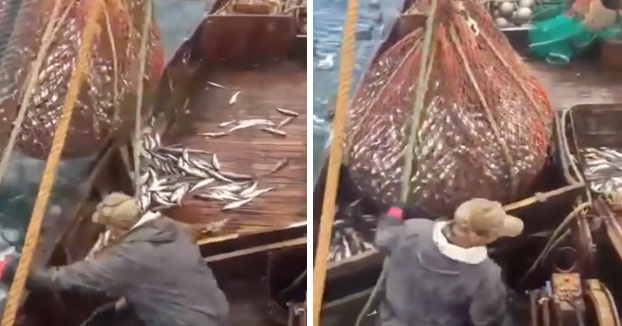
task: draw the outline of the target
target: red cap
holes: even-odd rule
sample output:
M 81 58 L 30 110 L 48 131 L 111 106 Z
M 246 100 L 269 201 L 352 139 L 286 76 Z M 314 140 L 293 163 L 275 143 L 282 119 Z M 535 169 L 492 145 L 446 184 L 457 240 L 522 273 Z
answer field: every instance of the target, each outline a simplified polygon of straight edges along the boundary
M 402 220 L 403 216 L 403 211 L 401 208 L 397 207 L 392 207 L 388 210 L 387 215 L 390 216 L 391 216 L 400 220 Z

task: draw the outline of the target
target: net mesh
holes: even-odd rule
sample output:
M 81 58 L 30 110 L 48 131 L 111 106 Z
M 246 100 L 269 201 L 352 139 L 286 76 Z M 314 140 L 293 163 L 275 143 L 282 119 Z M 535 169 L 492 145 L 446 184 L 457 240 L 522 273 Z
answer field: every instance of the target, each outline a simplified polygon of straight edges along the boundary
M 86 157 L 96 153 L 107 135 L 122 124 L 131 122 L 135 107 L 138 82 L 140 40 L 146 0 L 105 0 L 105 14 L 98 19 L 99 33 L 93 46 L 89 69 L 78 99 L 63 157 L 68 158 Z M 37 85 L 31 98 L 17 144 L 18 150 L 30 156 L 43 159 L 48 155 L 52 139 L 69 84 L 69 80 L 75 64 L 87 13 L 93 1 L 61 0 L 60 14 L 55 22 L 51 45 L 45 52 L 42 68 L 38 73 Z M 26 82 L 31 71 L 32 63 L 42 48 L 44 31 L 49 23 L 55 0 L 31 1 L 12 1 L 0 2 L 0 38 L 6 42 L 0 47 L 2 58 L 0 66 L 0 135 L 7 138 L 22 101 Z M 145 90 L 153 90 L 158 81 L 164 65 L 157 26 L 153 23 L 148 45 L 147 72 Z
M 505 37 L 495 26 L 486 10 L 480 5 L 469 1 L 461 2 L 439 0 L 433 35 L 434 60 L 431 66 L 421 120 L 417 133 L 417 145 L 414 151 L 413 173 L 410 183 L 409 200 L 419 202 L 430 211 L 440 214 L 449 214 L 462 202 L 475 196 L 504 201 L 514 200 L 527 191 L 545 162 L 552 130 L 553 112 L 545 91 L 513 49 Z M 405 150 L 412 125 L 412 115 L 422 52 L 423 31 L 419 29 L 409 34 L 379 57 L 355 95 L 351 106 L 345 146 L 349 169 L 354 182 L 363 194 L 383 203 L 394 203 L 399 201 Z M 416 4 L 420 12 L 428 12 L 429 3 L 421 1 Z

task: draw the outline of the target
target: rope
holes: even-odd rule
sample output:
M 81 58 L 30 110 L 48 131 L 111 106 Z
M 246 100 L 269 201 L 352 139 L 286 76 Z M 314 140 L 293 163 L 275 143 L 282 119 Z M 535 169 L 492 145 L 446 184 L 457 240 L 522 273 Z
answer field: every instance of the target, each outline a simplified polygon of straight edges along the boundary
M 313 307 L 313 320 L 315 326 L 320 326 L 320 312 L 323 299 L 330 243 L 335 212 L 336 199 L 340 170 L 342 162 L 342 151 L 343 133 L 345 124 L 355 58 L 355 37 L 359 3 L 359 0 L 348 0 L 348 6 L 347 17 L 343 34 L 343 44 L 340 69 L 340 79 L 333 128 L 334 128 L 327 173 L 318 240 L 317 253 L 314 272 Z
M 44 31 L 42 38 L 42 43 L 34 62 L 32 63 L 31 70 L 28 75 L 25 91 L 16 117 L 6 146 L 0 161 L 0 185 L 8 168 L 9 159 L 14 148 L 24 120 L 27 109 L 30 105 L 30 102 L 38 81 L 39 73 L 49 47 L 53 41 L 56 29 L 54 27 L 58 20 L 61 2 L 60 0 L 56 0 L 49 20 Z M 59 26 L 63 21 L 58 21 Z
M 540 263 L 550 252 L 554 247 L 557 242 L 558 244 L 559 237 L 563 236 L 562 230 L 563 232 L 572 220 L 591 206 L 590 202 L 584 202 L 576 207 L 569 215 L 567 215 L 564 219 L 554 231 L 541 253 L 521 279 L 518 284 L 523 284 L 527 278 L 535 269 Z
M 142 129 L 141 122 L 143 98 L 144 80 L 146 60 L 147 44 L 149 37 L 149 32 L 151 24 L 152 10 L 152 5 L 151 0 L 146 0 L 145 7 L 145 13 L 141 38 L 141 46 L 139 56 L 140 69 L 139 73 L 136 108 L 135 125 L 134 159 L 134 173 L 135 195 L 137 199 L 141 195 L 139 194 L 140 186 L 138 182 L 139 178 L 140 163 L 141 139 L 141 133 Z
M 426 22 L 426 30 L 424 35 L 424 39 L 419 74 L 417 78 L 417 86 L 415 96 L 415 103 L 413 109 L 411 132 L 409 137 L 407 146 L 405 150 L 405 158 L 401 189 L 401 202 L 407 202 L 409 190 L 413 167 L 414 151 L 417 146 L 418 139 L 417 134 L 420 125 L 424 102 L 428 87 L 428 82 L 431 72 L 432 65 L 434 61 L 434 55 L 430 56 L 430 52 L 436 52 L 431 50 L 435 16 L 438 0 L 432 0 L 430 10 Z
M 23 294 L 25 286 L 38 241 L 44 216 L 55 179 L 57 167 L 65 144 L 72 115 L 84 78 L 85 72 L 89 66 L 89 59 L 95 35 L 99 33 L 99 27 L 96 22 L 102 12 L 103 0 L 96 0 L 89 9 L 76 64 L 69 82 L 69 86 L 62 110 L 62 115 L 55 132 L 50 153 L 48 157 L 28 228 L 22 254 L 19 261 L 13 282 L 10 288 L 2 320 L 1 326 L 14 326 L 20 300 Z

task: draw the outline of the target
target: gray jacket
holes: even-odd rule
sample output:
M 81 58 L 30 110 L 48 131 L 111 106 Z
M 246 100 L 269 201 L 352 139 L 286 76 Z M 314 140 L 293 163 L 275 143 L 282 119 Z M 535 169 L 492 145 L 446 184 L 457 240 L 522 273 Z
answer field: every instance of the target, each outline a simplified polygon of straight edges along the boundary
M 502 324 L 505 311 L 505 288 L 501 278 L 500 268 L 489 258 L 477 265 L 472 265 L 450 259 L 442 254 L 433 242 L 433 221 L 421 219 L 411 219 L 404 222 L 392 216 L 384 216 L 379 222 L 375 240 L 377 248 L 389 255 L 385 292 L 380 307 L 381 325 L 386 326 L 496 326 Z
M 215 326 L 221 324 L 228 312 L 228 303 L 213 274 L 200 255 L 199 249 L 191 240 L 188 234 L 176 223 L 165 217 L 160 217 L 139 226 L 132 230 L 117 244 L 106 249 L 93 259 L 81 261 L 67 266 L 53 268 L 33 273 L 28 283 L 29 288 L 36 287 L 87 292 L 100 292 L 112 297 L 126 297 L 133 309 L 146 326 Z

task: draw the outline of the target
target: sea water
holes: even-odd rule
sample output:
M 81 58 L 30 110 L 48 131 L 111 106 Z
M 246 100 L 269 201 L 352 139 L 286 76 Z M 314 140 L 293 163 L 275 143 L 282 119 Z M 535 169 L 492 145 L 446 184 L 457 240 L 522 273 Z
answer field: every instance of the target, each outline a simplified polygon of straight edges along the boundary
M 332 123 L 331 118 L 338 87 L 340 56 L 343 26 L 345 24 L 348 0 L 313 0 L 313 7 L 313 33 L 313 91 L 313 172 L 315 184 L 328 154 L 327 149 L 330 140 L 332 129 Z M 359 16 L 357 25 L 356 54 L 352 94 L 360 80 L 362 75 L 368 68 L 381 45 L 388 37 L 404 5 L 404 0 L 385 0 L 379 1 L 359 0 Z

